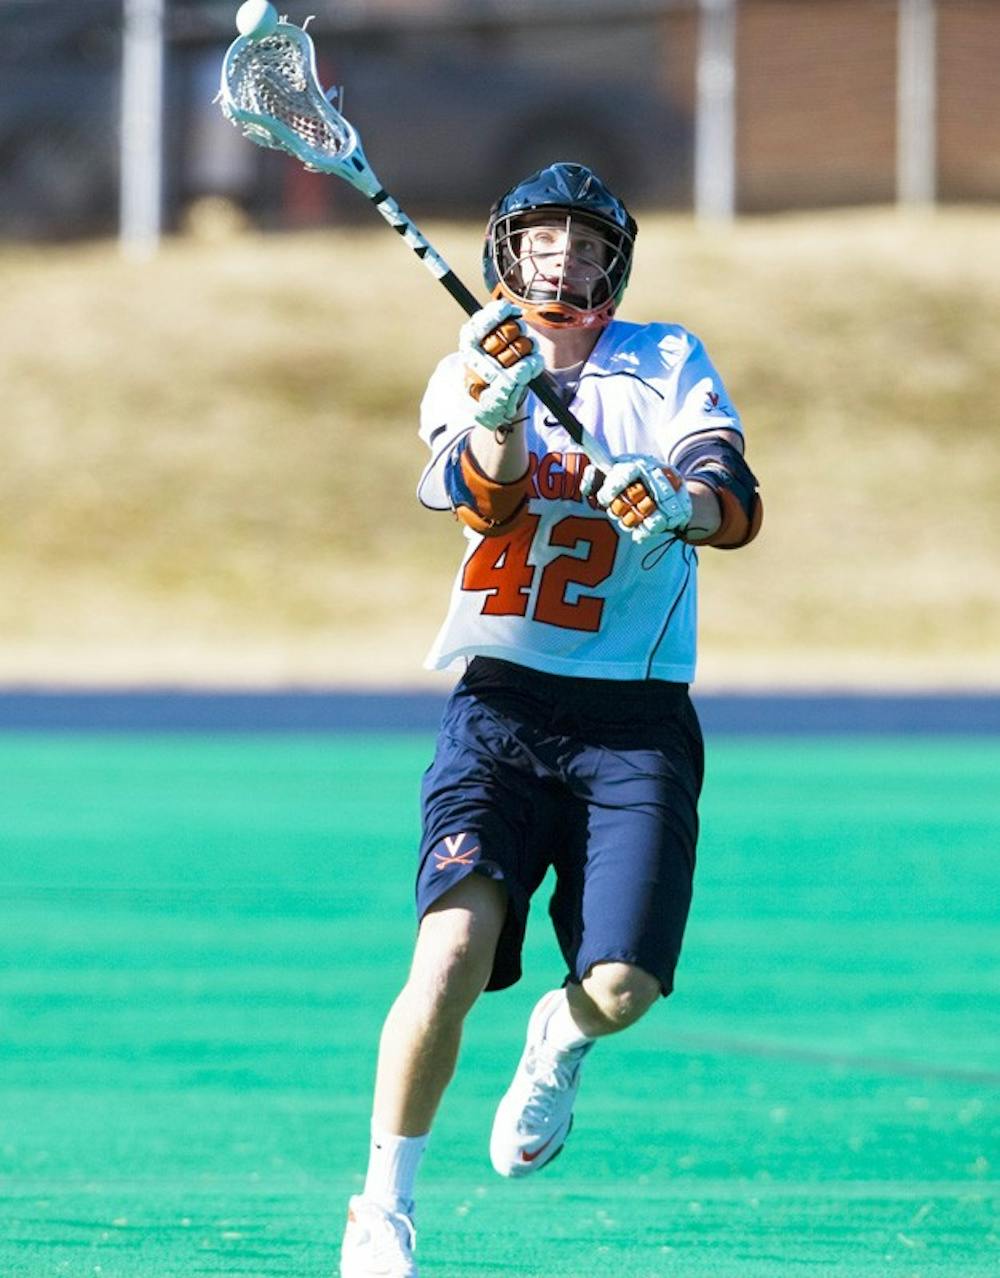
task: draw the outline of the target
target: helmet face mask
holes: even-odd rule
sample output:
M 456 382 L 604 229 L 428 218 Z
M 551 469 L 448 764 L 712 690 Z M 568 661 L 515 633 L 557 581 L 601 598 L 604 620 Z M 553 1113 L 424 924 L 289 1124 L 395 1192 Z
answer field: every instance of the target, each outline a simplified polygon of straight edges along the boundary
M 623 287 L 631 256 L 631 240 L 623 230 L 598 219 L 569 210 L 548 209 L 526 213 L 512 213 L 496 220 L 493 230 L 493 253 L 498 289 L 537 322 L 551 327 L 604 325 L 610 319 Z
M 484 247 L 484 277 L 493 295 L 505 297 L 520 307 L 529 323 L 552 328 L 606 326 L 623 296 L 630 272 L 636 226 L 624 205 L 590 169 L 578 164 L 556 163 L 524 180 L 498 200 L 491 211 Z

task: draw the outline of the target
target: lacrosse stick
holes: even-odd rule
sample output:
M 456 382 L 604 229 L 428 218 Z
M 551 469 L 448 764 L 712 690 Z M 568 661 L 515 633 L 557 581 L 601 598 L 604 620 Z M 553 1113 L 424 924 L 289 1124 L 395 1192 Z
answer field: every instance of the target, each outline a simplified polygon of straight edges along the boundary
M 324 92 L 318 80 L 314 44 L 305 29 L 278 18 L 272 6 L 260 0 L 249 0 L 241 7 L 236 21 L 243 34 L 232 43 L 224 57 L 218 98 L 224 115 L 257 145 L 283 150 L 302 162 L 308 170 L 340 176 L 365 195 L 469 316 L 481 308 L 478 301 L 380 183 L 364 153 L 357 131 L 340 112 L 341 99 L 336 90 Z M 556 383 L 544 372 L 530 383 L 531 390 L 597 467 L 607 471 L 614 462 L 609 453 L 562 403 Z

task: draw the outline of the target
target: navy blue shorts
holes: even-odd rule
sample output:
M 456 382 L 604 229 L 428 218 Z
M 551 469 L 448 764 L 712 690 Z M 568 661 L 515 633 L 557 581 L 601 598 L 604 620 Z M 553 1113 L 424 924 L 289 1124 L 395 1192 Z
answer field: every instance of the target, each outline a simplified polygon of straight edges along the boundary
M 699 725 L 685 685 L 660 681 L 611 681 L 549 675 L 495 659 L 475 658 L 453 692 L 444 712 L 434 761 L 425 774 L 422 789 L 423 829 L 416 889 L 418 916 L 469 873 L 480 872 L 503 882 L 508 894 L 508 911 L 487 989 L 503 989 L 521 978 L 521 952 L 530 902 L 551 865 L 557 882 L 548 910 L 572 981 L 580 982 L 596 962 L 621 961 L 636 965 L 657 977 L 665 994 L 671 991 L 690 903 L 698 828 L 697 803 L 703 778 L 703 747 Z

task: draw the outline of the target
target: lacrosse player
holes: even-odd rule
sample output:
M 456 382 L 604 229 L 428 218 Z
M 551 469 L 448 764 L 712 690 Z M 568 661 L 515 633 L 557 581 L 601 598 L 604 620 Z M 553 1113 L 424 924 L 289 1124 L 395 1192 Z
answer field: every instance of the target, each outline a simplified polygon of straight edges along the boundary
M 556 1157 L 569 1134 L 582 1065 L 599 1039 L 628 1028 L 671 991 L 691 896 L 703 762 L 701 733 L 687 692 L 694 673 L 698 547 L 739 548 L 755 538 L 763 515 L 755 478 L 745 460 L 741 423 L 701 342 L 679 324 L 631 324 L 613 318 L 629 278 L 637 227 L 621 201 L 585 166 L 558 162 L 519 183 L 493 206 L 487 227 L 483 271 L 495 299 L 463 325 L 458 350 L 437 366 L 423 399 L 420 435 L 432 453 L 417 490 L 425 507 L 455 512 L 467 541 L 447 616 L 426 664 L 462 671 L 444 714 L 435 758 L 425 776 L 417 903 L 421 921 L 410 976 L 384 1023 L 378 1066 L 365 1190 L 351 1201 L 341 1260 L 342 1278 L 415 1276 L 414 1184 L 435 1114 L 455 1066 L 463 1020 L 480 993 L 516 983 L 530 900 L 552 865 L 557 879 L 549 910 L 568 973 L 562 987 L 543 994 L 530 1017 L 523 1054 L 495 1115 L 490 1146 L 492 1166 L 506 1178 L 536 1174 Z M 601 473 L 527 389 L 544 368 L 554 377 L 569 408 L 617 461 Z

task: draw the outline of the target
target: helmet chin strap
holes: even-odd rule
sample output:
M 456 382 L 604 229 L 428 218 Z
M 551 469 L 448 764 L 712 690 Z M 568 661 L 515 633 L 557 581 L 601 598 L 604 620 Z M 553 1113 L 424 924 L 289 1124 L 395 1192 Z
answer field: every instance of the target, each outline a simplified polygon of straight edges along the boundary
M 543 305 L 539 307 L 530 305 L 526 307 L 522 304 L 521 308 L 529 321 L 551 329 L 604 327 L 612 319 L 615 308 L 611 305 L 598 311 L 583 312 L 568 308 L 556 311 Z
M 610 322 L 616 312 L 616 305 L 613 301 L 597 310 L 583 311 L 562 302 L 541 303 L 528 301 L 499 282 L 491 294 L 496 299 L 506 298 L 520 309 L 525 320 L 529 325 L 556 330 L 572 328 L 603 328 Z

